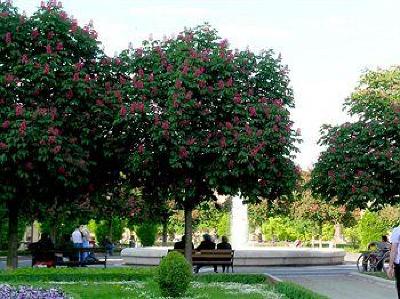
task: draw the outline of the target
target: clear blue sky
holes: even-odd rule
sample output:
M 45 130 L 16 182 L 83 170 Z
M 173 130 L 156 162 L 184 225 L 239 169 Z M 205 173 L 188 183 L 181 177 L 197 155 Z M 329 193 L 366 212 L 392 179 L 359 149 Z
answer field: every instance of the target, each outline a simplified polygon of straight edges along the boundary
M 400 44 L 400 0 L 241 0 L 166 0 L 162 1 L 142 0 L 65 0 L 63 4 L 67 12 L 78 18 L 80 24 L 86 24 L 92 18 L 107 52 L 112 55 L 116 51 L 126 48 L 130 41 L 139 46 L 140 41 L 152 34 L 157 38 L 181 31 L 184 26 L 193 26 L 208 22 L 219 30 L 221 36 L 227 38 L 233 47 L 247 47 L 256 51 L 263 48 L 271 48 L 282 54 L 285 63 L 289 66 L 293 89 L 295 93 L 296 107 L 292 112 L 296 127 L 301 128 L 304 142 L 300 147 L 301 152 L 296 161 L 304 168 L 310 167 L 316 162 L 320 149 L 316 144 L 319 137 L 319 128 L 323 123 L 338 124 L 348 119 L 342 111 L 342 103 L 356 85 L 360 74 L 367 68 L 386 67 L 399 64 Z M 15 4 L 22 10 L 26 10 L 29 14 L 41 2 L 34 0 L 14 0 Z

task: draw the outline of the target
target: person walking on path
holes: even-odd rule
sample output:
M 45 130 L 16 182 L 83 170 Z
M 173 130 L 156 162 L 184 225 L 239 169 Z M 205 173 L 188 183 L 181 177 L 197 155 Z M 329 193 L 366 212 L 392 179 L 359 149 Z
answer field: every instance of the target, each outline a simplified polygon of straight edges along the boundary
M 83 238 L 82 233 L 80 230 L 80 226 L 77 226 L 72 234 L 72 236 L 71 238 L 75 249 L 76 248 L 83 248 Z M 83 255 L 80 253 L 78 253 L 77 256 L 79 260 L 79 261 L 83 261 Z
M 387 273 L 389 278 L 391 278 L 395 277 L 396 281 L 396 289 L 397 287 L 398 298 L 400 299 L 400 245 L 399 247 L 400 239 L 400 227 L 395 227 L 392 232 L 391 237 L 391 246 L 390 253 L 389 268 Z

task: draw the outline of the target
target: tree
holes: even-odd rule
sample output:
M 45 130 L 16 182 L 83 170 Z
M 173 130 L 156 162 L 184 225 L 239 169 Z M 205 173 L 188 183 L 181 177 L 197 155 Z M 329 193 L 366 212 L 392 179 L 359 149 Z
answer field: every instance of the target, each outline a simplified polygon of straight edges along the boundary
M 165 194 L 170 194 L 185 212 L 186 255 L 191 262 L 192 211 L 199 203 L 215 199 L 215 193 L 229 195 L 240 194 L 249 202 L 257 202 L 260 196 L 273 199 L 285 195 L 290 195 L 298 176 L 291 156 L 297 150 L 294 144 L 298 136 L 293 129 L 288 108 L 293 106 L 293 98 L 286 69 L 270 49 L 257 55 L 249 51 L 229 50 L 228 41 L 218 38 L 216 31 L 205 25 L 192 29 L 187 29 L 176 37 L 160 41 L 144 40 L 142 48 L 128 50 L 121 53 L 121 73 L 126 74 L 122 81 L 130 79 L 131 84 L 121 85 L 121 93 L 136 100 L 129 106 L 122 102 L 120 113 L 122 119 L 130 115 L 132 131 L 142 133 L 138 143 L 130 148 L 130 169 L 132 177 L 142 179 L 143 186 L 149 186 L 143 194 L 159 202 L 165 200 Z
M 9 223 L 9 245 L 7 267 L 16 267 L 16 260 L 18 218 L 25 213 L 36 218 L 50 214 L 53 207 L 68 207 L 70 202 L 82 202 L 92 190 L 91 179 L 91 170 L 96 164 L 96 159 L 100 154 L 97 148 L 104 136 L 99 128 L 104 110 L 112 110 L 112 107 L 103 108 L 96 104 L 96 100 L 102 93 L 97 80 L 99 68 L 98 62 L 103 56 L 96 39 L 97 34 L 90 25 L 83 28 L 79 27 L 76 20 L 68 17 L 55 1 L 49 1 L 29 18 L 22 15 L 9 3 L 0 3 L 0 166 L 0 200 L 7 204 Z
M 344 204 L 349 208 L 368 208 L 377 209 L 381 208 L 386 204 L 395 204 L 399 202 L 400 166 L 400 150 L 399 146 L 400 136 L 399 124 L 400 114 L 400 67 L 395 67 L 387 70 L 369 71 L 362 76 L 359 85 L 346 102 L 345 107 L 355 120 L 338 126 L 323 126 L 320 144 L 326 148 L 321 154 L 312 172 L 311 187 L 313 192 L 339 204 Z

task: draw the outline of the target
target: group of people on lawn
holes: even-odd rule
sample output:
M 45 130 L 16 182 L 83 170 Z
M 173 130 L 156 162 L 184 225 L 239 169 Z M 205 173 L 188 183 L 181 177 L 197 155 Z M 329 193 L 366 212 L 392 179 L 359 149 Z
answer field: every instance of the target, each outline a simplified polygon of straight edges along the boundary
M 221 242 L 217 244 L 214 242 L 209 234 L 204 234 L 203 236 L 203 240 L 196 249 L 197 251 L 204 250 L 215 250 L 213 249 L 222 250 L 231 250 L 232 248 L 231 244 L 228 242 L 228 238 L 226 236 L 222 236 L 221 241 Z M 174 249 L 177 250 L 184 250 L 185 248 L 185 236 L 183 236 L 181 240 L 181 241 L 175 243 L 174 245 Z M 198 266 L 195 268 L 195 272 L 198 273 L 201 266 Z M 214 266 L 214 272 L 217 273 L 217 266 Z M 222 269 L 224 273 L 225 271 L 225 266 L 222 266 Z M 192 248 L 194 251 L 194 245 L 192 242 Z

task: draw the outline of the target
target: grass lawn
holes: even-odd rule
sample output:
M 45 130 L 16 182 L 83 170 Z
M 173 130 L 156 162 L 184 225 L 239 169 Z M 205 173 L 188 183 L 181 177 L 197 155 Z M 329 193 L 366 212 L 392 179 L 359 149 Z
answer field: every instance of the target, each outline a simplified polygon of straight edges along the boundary
M 26 268 L 13 271 L 0 271 L 0 284 L 6 283 L 14 286 L 25 285 L 43 288 L 56 288 L 62 290 L 68 295 L 75 299 L 88 299 L 131 298 L 146 299 L 161 298 L 156 279 L 156 268 L 114 268 L 108 269 L 92 268 L 68 269 L 64 268 L 52 269 L 36 269 Z M 223 299 L 227 298 L 238 299 L 261 299 L 265 298 L 296 299 L 321 299 L 326 298 L 292 283 L 279 283 L 275 284 L 269 283 L 264 275 L 256 274 L 205 274 L 195 276 L 190 288 L 184 298 L 213 299 Z

